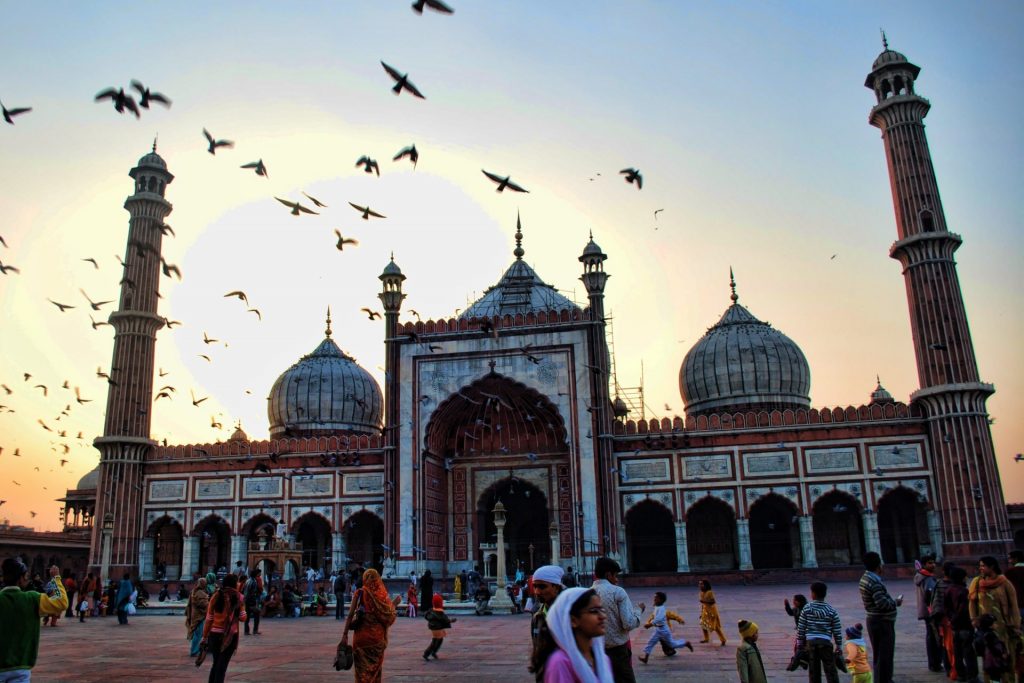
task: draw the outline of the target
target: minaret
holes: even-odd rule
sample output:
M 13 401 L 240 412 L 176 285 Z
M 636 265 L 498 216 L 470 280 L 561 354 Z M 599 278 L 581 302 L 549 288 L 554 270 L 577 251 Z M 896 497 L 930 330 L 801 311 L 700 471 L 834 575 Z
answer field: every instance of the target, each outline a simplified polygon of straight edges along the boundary
M 161 259 L 162 225 L 173 207 L 164 197 L 166 185 L 173 180 L 164 160 L 157 154 L 155 141 L 153 151 L 143 156 L 129 174 L 135 181 L 135 193 L 127 198 L 124 207 L 130 215 L 118 310 L 108 317 L 115 332 L 103 437 L 93 441 L 100 454 L 96 512 L 90 555 L 90 567 L 99 567 L 104 556 L 104 543 L 108 544 L 110 576 L 119 577 L 125 572 L 138 573 L 140 540 L 145 532 L 142 509 L 144 457 L 156 443 L 150 439 L 156 333 L 165 324 L 157 310 Z
M 619 555 L 618 544 L 619 507 L 615 498 L 616 482 L 611 471 L 613 467 L 613 452 L 611 439 L 606 436 L 612 433 L 613 414 L 609 391 L 610 369 L 610 359 L 607 341 L 604 305 L 604 289 L 609 275 L 605 273 L 603 263 L 608 257 L 594 241 L 592 234 L 579 260 L 584 266 L 584 272 L 580 279 L 587 289 L 590 313 L 589 344 L 590 385 L 592 405 L 592 432 L 597 472 L 599 510 L 598 515 L 598 526 L 601 537 L 599 541 L 602 553 Z
M 922 120 L 930 109 L 929 101 L 915 93 L 914 82 L 920 70 L 903 55 L 890 49 L 883 33 L 883 52 L 877 57 L 864 85 L 876 93 L 877 103 L 872 109 L 868 121 L 882 131 L 896 216 L 898 240 L 891 247 L 890 256 L 901 263 L 905 280 L 920 387 L 911 397 L 927 413 L 937 497 L 934 506 L 941 519 L 945 548 L 933 549 L 942 556 L 1002 555 L 1010 539 L 1009 524 L 988 421 L 986 399 L 995 391 L 992 385 L 980 381 L 953 254 L 962 243 L 960 235 L 948 231 Z
M 384 414 L 385 468 L 385 484 L 385 542 L 396 554 L 400 549 L 399 532 L 401 521 L 399 482 L 410 486 L 412 482 L 401 482 L 399 457 L 400 431 L 400 347 L 397 341 L 398 319 L 402 303 L 406 296 L 402 291 L 402 283 L 406 278 L 395 262 L 393 256 L 379 277 L 382 283 L 382 290 L 378 295 L 384 307 L 385 337 L 385 410 Z

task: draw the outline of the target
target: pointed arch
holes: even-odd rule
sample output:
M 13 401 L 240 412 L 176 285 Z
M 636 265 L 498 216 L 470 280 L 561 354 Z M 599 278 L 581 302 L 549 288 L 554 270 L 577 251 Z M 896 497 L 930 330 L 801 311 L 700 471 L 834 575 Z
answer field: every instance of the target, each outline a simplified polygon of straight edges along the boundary
M 887 490 L 877 502 L 877 520 L 883 561 L 887 563 L 908 563 L 922 555 L 921 546 L 928 543 L 928 535 L 926 505 L 921 495 L 912 489 L 901 485 Z
M 856 565 L 860 563 L 865 551 L 865 544 L 861 514 L 862 508 L 859 500 L 849 493 L 840 489 L 834 489 L 825 493 L 813 502 L 812 515 L 816 557 L 819 566 L 833 566 Z
M 506 566 L 511 574 L 520 567 L 527 573 L 550 561 L 549 525 L 551 521 L 546 493 L 534 484 L 524 479 L 512 476 L 497 480 L 481 493 L 477 501 L 477 525 L 478 541 L 475 545 L 478 549 L 481 544 L 495 544 L 497 540 L 497 530 L 494 520 L 494 507 L 500 499 L 506 510 L 506 521 L 504 529 L 504 539 L 507 549 Z M 530 566 L 532 545 L 532 566 Z
M 734 508 L 723 500 L 711 495 L 707 495 L 692 504 L 687 510 L 686 517 L 687 540 L 689 563 L 691 571 L 698 572 L 719 569 L 735 569 L 737 565 L 736 521 Z
M 675 527 L 672 512 L 659 501 L 645 497 L 630 507 L 625 516 L 626 538 L 628 542 L 629 566 L 631 573 L 656 572 L 676 572 L 678 568 Z
M 799 567 L 802 555 L 800 548 L 799 528 L 797 522 L 800 512 L 796 505 L 789 499 L 776 493 L 767 493 L 753 502 L 749 509 L 751 559 L 754 569 L 785 568 Z

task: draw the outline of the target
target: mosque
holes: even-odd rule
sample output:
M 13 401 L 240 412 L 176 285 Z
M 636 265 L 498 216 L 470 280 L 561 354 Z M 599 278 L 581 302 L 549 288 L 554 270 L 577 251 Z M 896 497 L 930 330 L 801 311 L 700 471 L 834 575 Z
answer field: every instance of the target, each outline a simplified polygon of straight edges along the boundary
M 554 561 L 586 570 L 598 555 L 611 555 L 632 574 L 666 575 L 855 566 L 867 551 L 879 551 L 887 563 L 906 563 L 929 552 L 952 558 L 1002 553 L 1013 540 L 985 408 L 994 387 L 980 381 L 953 257 L 962 237 L 948 231 L 922 122 L 931 104 L 914 91 L 919 68 L 886 46 L 865 81 L 877 98 L 868 120 L 883 133 L 898 230 L 889 254 L 903 267 L 920 384 L 907 404 L 896 400 L 878 383 L 862 405 L 812 408 L 810 366 L 797 343 L 743 306 L 734 285 L 722 316 L 685 355 L 678 377 L 686 418 L 642 420 L 610 388 L 610 359 L 604 304 L 608 257 L 592 238 L 578 257 L 588 300 L 583 307 L 565 298 L 526 263 L 518 225 L 513 260 L 499 280 L 457 318 L 412 323 L 400 321 L 406 278 L 393 259 L 380 273 L 386 379 L 384 389 L 333 341 L 329 315 L 323 339 L 278 378 L 268 394 L 269 440 L 250 440 L 240 427 L 226 443 L 159 445 L 149 435 L 153 392 L 155 335 L 165 322 L 157 312 L 159 265 L 163 220 L 173 210 L 164 193 L 174 177 L 154 149 L 131 170 L 135 192 L 125 200 L 130 219 L 119 309 L 109 317 L 115 334 L 104 434 L 95 441 L 101 464 L 67 495 L 65 518 L 92 527 L 89 567 L 106 573 L 176 578 L 214 567 L 259 563 L 288 575 L 304 564 L 331 569 L 361 561 L 398 577 L 414 570 L 450 574 L 477 563 L 487 575 Z

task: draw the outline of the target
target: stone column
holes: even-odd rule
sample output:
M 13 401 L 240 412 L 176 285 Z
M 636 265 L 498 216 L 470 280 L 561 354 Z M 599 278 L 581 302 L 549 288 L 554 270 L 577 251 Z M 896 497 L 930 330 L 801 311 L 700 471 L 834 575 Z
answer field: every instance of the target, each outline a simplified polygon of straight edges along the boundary
M 931 552 L 937 559 L 941 559 L 944 554 L 943 549 L 943 537 L 940 517 L 937 511 L 931 509 L 927 511 L 927 521 L 930 541 L 932 548 Z
M 101 529 L 101 559 L 100 580 L 103 585 L 112 578 L 109 576 L 112 551 L 112 541 L 113 515 L 108 512 L 104 518 L 103 525 Z
M 871 510 L 864 510 L 862 513 L 862 519 L 866 551 L 881 554 L 877 516 L 875 512 Z
M 560 547 L 558 527 L 555 523 L 552 523 L 549 528 L 549 536 L 551 547 L 551 559 L 550 563 L 557 566 L 560 562 L 559 553 Z
M 197 571 L 197 565 L 199 558 L 199 538 L 195 536 L 186 536 L 183 540 L 182 564 L 181 569 L 180 579 L 191 582 L 193 574 Z
M 140 542 L 139 573 L 140 580 L 153 580 L 153 563 L 155 543 L 155 539 L 148 537 L 144 537 Z
M 749 520 L 742 518 L 736 518 L 737 541 L 739 557 L 739 570 L 752 570 L 751 554 L 749 530 Z
M 686 525 L 684 521 L 675 522 L 675 531 L 677 558 L 677 573 L 687 573 L 690 571 L 688 561 L 688 551 L 686 529 Z
M 803 515 L 799 519 L 801 548 L 804 568 L 816 568 L 818 565 L 816 557 L 816 551 L 813 527 L 813 518 L 809 515 Z
M 497 584 L 496 593 L 490 602 L 491 607 L 497 610 L 511 610 L 512 604 L 507 594 L 506 587 L 506 576 L 504 535 L 505 517 L 505 510 L 503 505 L 499 500 L 494 509 L 494 519 L 497 532 Z
M 347 556 L 347 550 L 344 532 L 334 532 L 332 535 L 332 569 L 339 570 L 345 568 Z
M 236 562 L 241 561 L 244 566 L 248 568 L 247 561 L 247 540 L 245 536 L 239 535 L 232 535 L 231 540 L 230 561 L 229 570 L 234 573 L 237 568 Z

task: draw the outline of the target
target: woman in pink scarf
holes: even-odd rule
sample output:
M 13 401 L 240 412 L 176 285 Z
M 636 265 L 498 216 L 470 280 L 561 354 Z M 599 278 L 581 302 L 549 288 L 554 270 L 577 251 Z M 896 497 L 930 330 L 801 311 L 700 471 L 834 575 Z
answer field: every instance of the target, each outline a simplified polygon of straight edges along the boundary
M 563 590 L 547 612 L 547 631 L 534 650 L 529 670 L 543 683 L 614 683 L 610 662 L 604 651 L 605 615 L 600 598 L 594 590 L 576 587 Z

